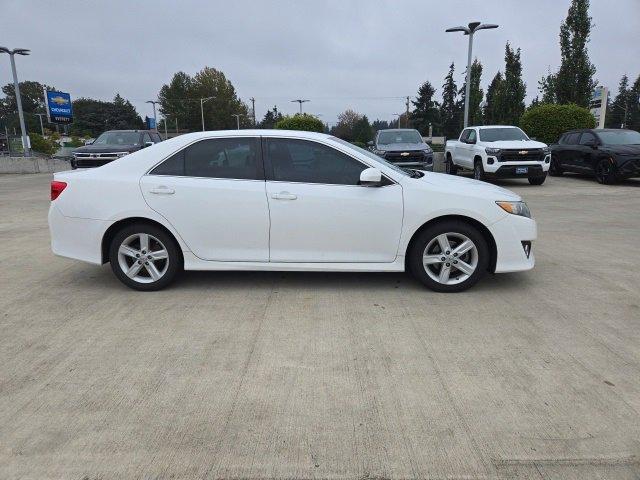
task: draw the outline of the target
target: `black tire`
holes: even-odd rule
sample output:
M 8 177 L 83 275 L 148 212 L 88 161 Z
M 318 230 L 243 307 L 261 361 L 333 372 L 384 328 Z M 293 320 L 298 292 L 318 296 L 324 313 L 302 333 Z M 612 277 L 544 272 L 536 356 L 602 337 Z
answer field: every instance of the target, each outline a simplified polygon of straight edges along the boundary
M 173 237 L 157 226 L 144 223 L 137 223 L 123 228 L 114 235 L 109 248 L 109 258 L 112 270 L 118 279 L 127 286 L 133 289 L 143 291 L 153 291 L 162 289 L 169 285 L 183 266 L 183 261 L 180 249 Z M 149 251 L 143 250 L 143 246 L 134 239 L 131 248 L 147 255 L 166 251 L 166 263 L 161 259 L 145 262 L 144 256 L 139 260 L 131 256 L 123 256 L 122 260 L 130 269 L 135 263 L 139 264 L 139 275 L 136 275 L 137 280 L 128 276 L 123 269 L 120 259 L 119 250 L 124 241 L 137 235 L 148 235 Z M 155 271 L 162 273 L 158 280 L 153 280 L 150 268 L 156 267 Z
M 486 175 L 484 170 L 483 165 L 481 160 L 476 160 L 474 164 L 474 179 L 482 181 L 486 181 Z
M 597 182 L 599 183 L 608 185 L 615 184 L 617 180 L 614 167 L 608 159 L 600 159 L 596 165 L 595 170 L 595 177 Z
M 408 253 L 408 266 L 413 275 L 431 290 L 448 293 L 464 291 L 474 285 L 487 271 L 490 259 L 490 250 L 482 233 L 475 227 L 462 221 L 452 220 L 446 220 L 432 225 L 423 230 L 414 241 Z M 431 273 L 435 276 L 438 266 L 432 265 L 428 267 L 423 264 L 423 257 L 425 250 L 442 234 L 456 234 L 466 237 L 474 243 L 477 255 L 477 262 L 474 272 L 459 283 L 445 284 L 436 280 L 427 272 L 427 268 L 431 268 Z M 459 275 L 463 273 L 449 263 L 453 275 Z M 438 268 L 445 268 L 446 263 L 442 262 Z M 454 250 L 457 245 L 452 243 L 451 246 Z M 465 259 L 464 254 L 457 259 Z M 441 248 L 438 241 L 437 249 Z M 448 255 L 442 258 L 452 258 Z M 470 251 L 467 255 L 474 255 Z
M 561 167 L 558 163 L 558 160 L 552 155 L 551 157 L 549 170 L 548 173 L 551 176 L 557 177 L 558 176 L 562 176 L 564 172 L 563 171 Z
M 547 174 L 542 175 L 544 176 L 538 177 L 529 177 L 528 180 L 531 185 L 541 185 L 545 182 L 547 175 Z
M 457 173 L 457 167 L 453 162 L 451 156 L 452 155 L 447 155 L 447 157 L 445 163 L 445 172 L 448 174 L 452 175 L 456 175 Z

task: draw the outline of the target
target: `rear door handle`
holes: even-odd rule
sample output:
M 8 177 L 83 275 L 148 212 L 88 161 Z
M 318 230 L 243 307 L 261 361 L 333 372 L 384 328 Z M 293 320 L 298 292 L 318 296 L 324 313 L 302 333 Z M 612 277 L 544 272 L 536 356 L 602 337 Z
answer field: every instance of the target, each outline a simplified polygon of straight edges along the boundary
M 167 195 L 171 195 L 175 193 L 175 190 L 167 187 L 165 186 L 158 186 L 160 187 L 150 189 L 150 193 L 152 194 Z
M 272 193 L 271 198 L 278 200 L 295 200 L 297 199 L 297 195 L 287 192 L 282 192 L 278 193 Z

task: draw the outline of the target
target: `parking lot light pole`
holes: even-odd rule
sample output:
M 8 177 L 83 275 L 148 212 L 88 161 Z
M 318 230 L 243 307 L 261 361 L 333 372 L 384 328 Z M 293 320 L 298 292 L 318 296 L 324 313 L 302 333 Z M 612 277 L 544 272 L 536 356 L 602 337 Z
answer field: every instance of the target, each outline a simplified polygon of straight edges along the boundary
M 203 97 L 205 98 L 200 98 L 201 113 L 202 129 L 203 133 L 205 130 L 205 122 L 204 118 L 203 105 L 205 102 L 210 100 L 214 98 L 215 97 Z
M 41 134 L 44 138 L 44 135 L 45 137 L 44 130 L 42 117 L 47 115 L 46 114 L 38 113 L 34 114 L 37 115 L 39 117 L 39 121 L 41 128 Z
M 240 130 L 240 117 L 245 116 L 242 114 L 232 114 L 232 117 L 235 117 L 237 122 L 237 130 Z
M 156 108 L 156 104 L 161 103 L 157 101 L 147 101 L 144 103 L 148 103 L 152 104 L 153 108 L 154 123 L 155 125 L 156 131 L 157 129 L 157 125 Z
M 11 64 L 14 83 L 15 93 L 19 117 L 21 130 L 23 148 L 25 157 L 30 157 L 30 151 L 25 124 L 18 79 L 16 71 L 15 60 L 14 58 L 15 54 L 27 56 L 31 50 L 20 48 L 18 48 L 11 50 L 5 47 L 0 47 L 0 51 L 9 54 Z
M 470 86 L 472 55 L 473 41 L 474 33 L 479 30 L 486 29 L 493 29 L 498 28 L 498 24 L 484 24 L 480 22 L 470 22 L 467 27 L 461 26 L 446 29 L 446 32 L 463 32 L 464 34 L 469 36 L 468 49 L 468 58 L 466 74 L 466 80 L 464 114 L 464 128 L 468 127 L 469 105 Z
M 310 102 L 310 100 L 306 99 L 294 99 L 296 100 L 291 100 L 292 103 L 299 103 L 299 113 L 301 114 L 303 113 L 302 108 L 302 104 L 308 102 Z

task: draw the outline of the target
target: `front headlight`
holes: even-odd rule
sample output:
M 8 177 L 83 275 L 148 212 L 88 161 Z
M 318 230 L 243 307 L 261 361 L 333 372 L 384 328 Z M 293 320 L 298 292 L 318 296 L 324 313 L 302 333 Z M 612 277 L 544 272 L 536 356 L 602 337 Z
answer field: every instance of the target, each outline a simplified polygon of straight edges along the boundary
M 385 150 L 374 150 L 374 152 L 376 155 L 383 156 L 387 153 L 386 152 Z
M 544 155 L 546 156 L 551 154 L 551 149 L 548 147 L 544 147 L 542 150 Z
M 127 155 L 131 152 L 117 152 L 116 155 L 117 158 L 119 158 Z
M 423 152 L 427 154 L 429 154 L 433 152 L 431 148 L 427 146 L 427 147 L 423 149 Z
M 488 155 L 492 155 L 494 156 L 500 154 L 501 150 L 502 149 L 497 148 L 487 147 L 486 149 L 485 147 L 485 151 Z
M 531 213 L 528 207 L 525 202 L 521 201 L 516 202 L 502 201 L 496 201 L 496 204 L 505 211 L 511 214 L 522 216 L 527 218 L 531 218 Z

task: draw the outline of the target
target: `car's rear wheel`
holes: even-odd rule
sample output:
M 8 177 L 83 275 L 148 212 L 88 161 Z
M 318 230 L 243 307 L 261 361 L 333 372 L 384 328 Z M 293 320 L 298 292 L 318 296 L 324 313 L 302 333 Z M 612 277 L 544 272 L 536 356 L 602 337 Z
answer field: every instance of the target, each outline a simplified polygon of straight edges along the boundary
M 130 288 L 143 291 L 150 291 L 162 289 L 170 283 L 182 267 L 182 263 L 179 248 L 174 239 L 162 229 L 150 224 L 135 224 L 123 228 L 113 238 L 110 246 L 109 257 L 112 269 L 117 278 Z
M 547 174 L 542 175 L 544 176 L 536 177 L 529 177 L 528 180 L 531 185 L 541 185 L 545 182 L 547 175 Z
M 486 273 L 489 263 L 489 250 L 486 240 L 480 231 L 471 225 L 460 221 L 445 221 L 433 225 L 422 231 L 413 243 L 409 253 L 409 266 L 414 276 L 430 289 L 440 292 L 458 292 L 468 289 L 473 285 Z
M 616 183 L 616 177 L 614 167 L 608 159 L 602 159 L 596 164 L 595 173 L 595 177 L 598 183 L 605 184 L 612 184 Z
M 549 175 L 554 176 L 561 176 L 563 175 L 563 171 L 559 164 L 559 162 L 556 156 L 552 155 L 551 157 L 549 169 Z
M 482 181 L 484 181 L 486 177 L 483 166 L 482 161 L 478 160 L 476 160 L 474 166 L 474 179 Z
M 452 155 L 447 155 L 447 157 L 445 163 L 445 169 L 446 173 L 452 175 L 456 175 L 457 173 L 457 167 L 453 162 L 451 156 Z

